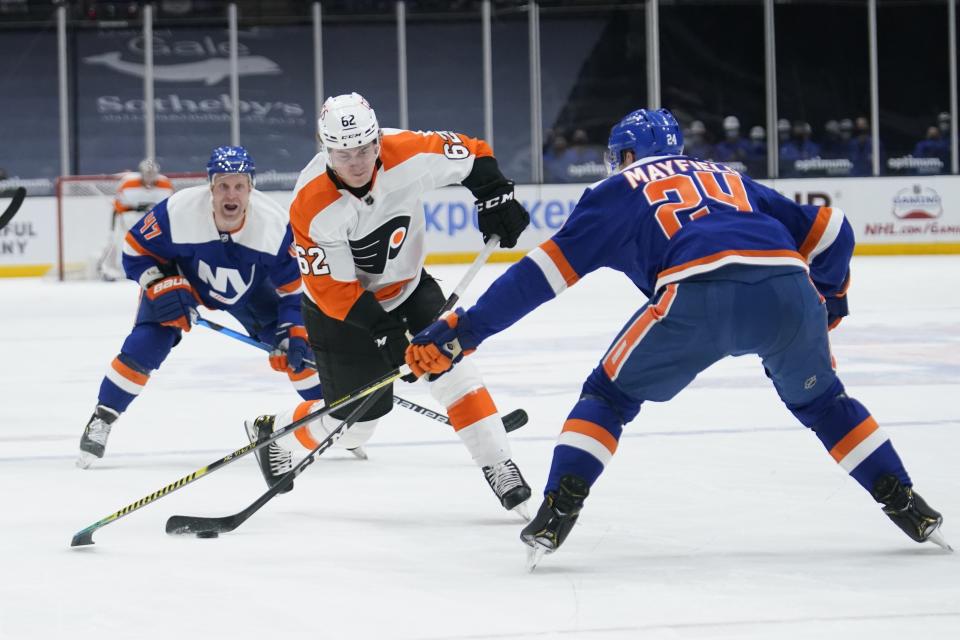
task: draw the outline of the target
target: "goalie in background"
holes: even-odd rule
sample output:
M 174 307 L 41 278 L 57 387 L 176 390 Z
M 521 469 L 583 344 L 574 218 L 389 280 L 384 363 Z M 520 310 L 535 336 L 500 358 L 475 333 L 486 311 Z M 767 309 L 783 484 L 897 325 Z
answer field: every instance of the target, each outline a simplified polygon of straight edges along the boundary
M 102 254 L 96 264 L 96 277 L 106 281 L 117 281 L 125 278 L 122 262 L 122 255 L 125 236 L 135 223 L 157 203 L 169 197 L 175 192 L 170 180 L 160 173 L 158 163 L 148 158 L 139 163 L 137 172 L 128 172 L 123 174 L 118 185 L 113 203 L 110 238 Z
M 255 162 L 243 147 L 226 146 L 215 148 L 207 165 L 209 184 L 185 188 L 159 203 L 126 234 L 123 249 L 123 266 L 126 277 L 140 284 L 142 291 L 134 325 L 101 382 L 96 408 L 81 436 L 78 466 L 85 469 L 104 455 L 108 435 L 118 416 L 125 411 L 191 326 L 192 316 L 200 305 L 229 312 L 252 337 L 275 347 L 268 360 L 273 369 L 286 373 L 302 399 L 312 401 L 322 398 L 319 377 L 304 361 L 311 356 L 300 312 L 302 285 L 286 210 L 270 197 L 254 188 Z

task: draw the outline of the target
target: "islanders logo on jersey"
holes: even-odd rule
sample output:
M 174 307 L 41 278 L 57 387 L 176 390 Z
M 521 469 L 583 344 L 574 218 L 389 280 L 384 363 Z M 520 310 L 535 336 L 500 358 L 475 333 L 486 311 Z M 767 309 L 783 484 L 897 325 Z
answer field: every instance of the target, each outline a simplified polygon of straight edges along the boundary
M 388 260 L 397 257 L 407 237 L 409 225 L 411 220 L 411 216 L 398 216 L 388 221 L 366 236 L 349 242 L 356 267 L 371 274 L 383 274 Z
M 256 271 L 256 265 L 250 265 L 249 279 L 245 279 L 242 273 L 237 269 L 226 267 L 216 266 L 212 267 L 200 258 L 197 264 L 197 275 L 199 280 L 207 286 L 206 293 L 209 297 L 226 306 L 232 306 L 240 300 L 254 282 Z

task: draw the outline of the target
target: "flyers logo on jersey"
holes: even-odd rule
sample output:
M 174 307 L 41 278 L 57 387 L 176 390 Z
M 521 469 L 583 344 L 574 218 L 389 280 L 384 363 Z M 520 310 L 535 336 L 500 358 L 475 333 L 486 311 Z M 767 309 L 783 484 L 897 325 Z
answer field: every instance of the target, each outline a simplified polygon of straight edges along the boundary
M 383 274 L 388 260 L 397 257 L 406 239 L 409 225 L 411 220 L 411 216 L 398 216 L 388 221 L 366 236 L 349 242 L 356 267 L 371 274 Z

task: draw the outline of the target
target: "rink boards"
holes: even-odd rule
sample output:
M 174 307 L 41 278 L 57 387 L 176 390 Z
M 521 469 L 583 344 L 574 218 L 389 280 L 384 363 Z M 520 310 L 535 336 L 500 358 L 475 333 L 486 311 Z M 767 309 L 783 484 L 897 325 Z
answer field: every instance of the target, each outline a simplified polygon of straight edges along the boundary
M 953 176 L 916 176 L 889 178 L 849 178 L 763 181 L 798 202 L 841 208 L 853 226 L 858 239 L 857 254 L 915 254 L 960 253 L 960 182 Z M 55 273 L 58 256 L 58 223 L 55 197 L 29 197 L 7 229 L 0 230 L 0 276 L 38 276 Z M 450 187 L 427 193 L 423 201 L 429 250 L 428 263 L 468 263 L 482 246 L 476 226 L 476 212 L 471 194 L 463 187 Z M 495 253 L 492 261 L 514 261 L 555 233 L 564 223 L 587 185 L 517 185 L 517 195 L 531 213 L 531 224 L 521 237 L 516 250 Z M 109 211 L 100 197 L 75 197 L 63 211 L 63 261 L 74 266 L 86 261 L 102 247 L 109 234 Z M 270 195 L 286 206 L 292 197 L 289 191 L 270 191 Z

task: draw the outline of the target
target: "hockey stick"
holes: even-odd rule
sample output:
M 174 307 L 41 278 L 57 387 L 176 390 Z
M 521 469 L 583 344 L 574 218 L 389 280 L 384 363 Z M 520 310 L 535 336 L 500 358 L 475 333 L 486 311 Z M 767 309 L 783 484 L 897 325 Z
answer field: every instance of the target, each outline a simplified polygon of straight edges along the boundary
M 195 534 L 199 537 L 211 538 L 216 537 L 221 533 L 231 532 L 241 525 L 275 496 L 280 493 L 319 456 L 336 443 L 340 438 L 373 404 L 384 393 L 385 387 L 366 397 L 320 444 L 312 450 L 297 464 L 256 500 L 243 510 L 230 516 L 218 517 L 187 516 L 175 515 L 168 519 L 165 526 L 166 533 L 175 535 L 186 534 Z
M 249 444 L 155 491 L 86 527 L 73 536 L 70 546 L 82 546 L 94 544 L 93 535 L 99 529 L 217 470 L 248 454 L 264 447 L 311 421 L 329 414 L 337 408 L 351 404 L 379 390 L 411 372 L 408 366 L 405 365 L 391 372 L 364 387 L 342 397 L 276 431 L 263 441 Z
M 9 222 L 21 207 L 26 195 L 26 188 L 21 186 L 16 188 L 13 190 L 12 199 L 10 203 L 0 216 L 0 229 L 3 229 Z M 6 193 L 2 193 L 1 195 L 6 195 Z
M 71 547 L 93 545 L 93 534 L 101 528 L 146 506 L 241 458 L 268 445 L 274 441 L 290 433 L 305 424 L 329 414 L 340 407 L 351 404 L 387 386 L 412 372 L 406 364 L 359 389 L 331 402 L 278 430 L 262 441 L 249 444 L 151 493 L 86 527 L 75 534 L 71 541 Z M 498 238 L 493 236 L 463 279 L 473 278 L 479 269 L 477 263 L 488 258 Z M 451 297 L 439 313 L 449 309 Z M 463 293 L 464 281 L 454 292 Z
M 196 534 L 202 537 L 217 537 L 219 533 L 233 531 L 277 494 L 308 466 L 313 462 L 314 457 L 329 449 L 356 420 L 357 416 L 364 415 L 362 409 L 376 400 L 370 396 L 329 434 L 297 465 L 283 476 L 277 483 L 246 508 L 233 515 L 220 517 L 186 516 L 175 515 L 170 517 L 166 524 L 166 532 L 173 534 Z M 454 306 L 466 288 L 489 257 L 499 240 L 498 236 L 492 236 L 442 307 L 436 314 L 437 318 Z M 399 369 L 409 372 L 409 368 L 405 365 Z M 380 389 L 374 395 L 379 395 Z
M 275 350 L 269 345 L 252 337 L 224 326 L 195 314 L 192 321 L 196 325 L 206 327 L 224 335 L 256 347 L 267 352 Z M 448 416 L 436 412 L 421 405 L 394 395 L 393 400 L 394 404 L 413 411 L 427 418 L 435 420 L 444 424 L 450 424 Z M 506 431 L 511 432 L 524 426 L 529 419 L 524 409 L 518 409 L 501 416 Z M 316 370 L 316 363 L 309 359 L 303 359 L 306 366 Z

